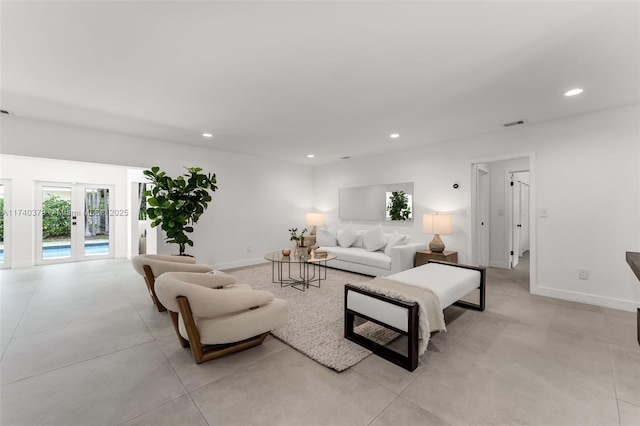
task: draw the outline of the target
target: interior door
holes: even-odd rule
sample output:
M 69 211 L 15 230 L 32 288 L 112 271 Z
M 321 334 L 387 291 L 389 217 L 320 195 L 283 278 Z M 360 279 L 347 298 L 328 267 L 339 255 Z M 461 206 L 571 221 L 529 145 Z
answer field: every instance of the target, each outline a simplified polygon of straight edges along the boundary
M 489 222 L 490 214 L 490 187 L 489 172 L 478 168 L 477 179 L 477 213 L 478 247 L 478 264 L 484 266 L 488 266 L 490 254 L 489 235 L 490 226 Z
M 110 222 L 114 212 L 110 207 L 112 203 L 113 191 L 109 186 L 62 183 L 42 182 L 37 185 L 36 197 L 39 214 L 35 215 L 36 219 L 36 264 L 71 262 L 92 259 L 113 257 L 113 234 Z
M 522 182 L 520 192 L 520 214 L 521 218 L 520 239 L 520 257 L 529 250 L 529 242 L 530 238 L 529 233 L 529 185 Z
M 511 268 L 515 268 L 519 262 L 520 234 L 521 223 L 520 222 L 520 182 L 516 180 L 512 173 L 511 178 L 511 183 L 512 195 L 511 199 L 512 209 L 512 213 L 510 222 L 511 228 L 512 240 L 510 250 Z

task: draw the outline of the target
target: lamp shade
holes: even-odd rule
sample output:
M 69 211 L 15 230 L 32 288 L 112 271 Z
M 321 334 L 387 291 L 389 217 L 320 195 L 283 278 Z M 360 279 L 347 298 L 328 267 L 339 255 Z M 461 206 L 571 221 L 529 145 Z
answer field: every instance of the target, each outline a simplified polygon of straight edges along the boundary
M 324 224 L 324 214 L 322 213 L 307 213 L 306 216 L 306 222 L 305 224 L 309 226 L 323 226 Z
M 424 214 L 423 217 L 423 232 L 433 234 L 452 234 L 452 214 Z

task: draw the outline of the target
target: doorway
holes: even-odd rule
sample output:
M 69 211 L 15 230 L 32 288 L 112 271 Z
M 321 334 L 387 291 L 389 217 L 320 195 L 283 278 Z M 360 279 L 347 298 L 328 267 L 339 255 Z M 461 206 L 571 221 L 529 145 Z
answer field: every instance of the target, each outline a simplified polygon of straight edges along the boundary
M 484 164 L 478 164 L 474 166 L 474 175 L 476 179 L 475 190 L 476 188 L 476 197 L 475 195 L 476 205 L 475 224 L 477 232 L 476 237 L 476 254 L 477 252 L 476 263 L 480 266 L 489 266 L 490 242 L 490 176 L 488 167 Z
M 509 269 L 516 268 L 522 259 L 528 260 L 521 267 L 526 267 L 529 278 L 529 289 L 532 294 L 536 294 L 535 221 L 528 220 L 535 210 L 535 184 L 534 153 L 528 153 L 520 155 L 470 160 L 470 175 L 471 181 L 470 190 L 470 240 L 468 246 L 470 253 L 469 259 L 475 264 L 495 268 Z M 510 186 L 513 176 L 514 186 Z
M 0 179 L 0 209 L 1 213 L 0 220 L 0 269 L 9 268 L 11 265 L 11 249 L 10 247 L 11 239 L 10 235 L 11 231 L 11 222 L 13 214 L 13 211 L 10 204 L 11 200 L 10 191 L 10 181 L 5 179 Z
M 509 219 L 511 236 L 510 237 L 511 244 L 510 248 L 511 266 L 512 269 L 519 265 L 520 259 L 529 249 L 529 216 L 528 212 L 529 208 L 529 186 L 528 182 L 529 174 L 528 170 L 521 172 L 515 172 L 510 174 L 511 198 L 511 215 Z
M 111 208 L 113 204 L 113 186 L 52 182 L 38 182 L 36 190 L 35 230 L 36 240 L 36 264 L 62 263 L 114 257 L 114 235 L 111 222 L 111 218 L 119 213 Z

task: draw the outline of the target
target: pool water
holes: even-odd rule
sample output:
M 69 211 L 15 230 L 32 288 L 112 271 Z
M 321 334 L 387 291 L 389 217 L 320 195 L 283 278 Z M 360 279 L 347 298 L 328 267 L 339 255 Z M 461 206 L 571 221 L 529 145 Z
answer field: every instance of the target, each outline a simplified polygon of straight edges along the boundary
M 71 257 L 71 246 L 68 242 L 63 244 L 59 244 L 43 246 L 43 259 L 49 259 L 67 257 Z M 99 242 L 86 242 L 84 246 L 85 250 L 84 254 L 88 256 L 95 255 L 109 254 L 109 241 L 101 241 Z
M 71 257 L 71 247 L 70 243 L 61 243 L 59 244 L 43 245 L 43 259 L 49 259 Z M 85 242 L 85 255 L 88 256 L 109 254 L 109 241 L 100 241 L 98 242 Z M 0 263 L 4 263 L 4 249 L 0 247 Z

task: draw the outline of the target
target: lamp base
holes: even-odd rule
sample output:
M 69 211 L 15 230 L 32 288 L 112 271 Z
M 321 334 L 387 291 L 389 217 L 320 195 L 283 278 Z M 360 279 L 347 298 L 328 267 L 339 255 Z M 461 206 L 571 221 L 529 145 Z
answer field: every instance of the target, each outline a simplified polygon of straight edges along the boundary
M 445 250 L 445 245 L 438 234 L 436 234 L 433 239 L 429 244 L 429 249 L 434 253 L 441 253 Z

